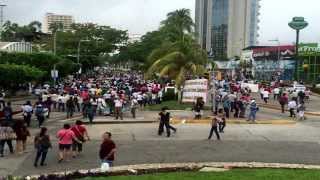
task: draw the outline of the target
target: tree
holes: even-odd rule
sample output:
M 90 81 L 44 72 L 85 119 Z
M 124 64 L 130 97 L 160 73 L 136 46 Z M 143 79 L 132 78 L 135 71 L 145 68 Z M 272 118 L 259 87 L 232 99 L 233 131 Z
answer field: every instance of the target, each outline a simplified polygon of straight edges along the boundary
M 183 40 L 185 34 L 191 34 L 193 31 L 194 24 L 192 18 L 191 19 L 191 14 L 189 9 L 182 9 L 172 12 L 168 13 L 167 18 L 167 19 L 161 22 L 162 27 L 161 28 L 168 36 L 170 41 L 174 42 L 177 41 Z
M 3 41 L 14 42 L 25 41 L 29 42 L 33 42 L 40 39 L 43 34 L 42 32 L 41 34 L 41 23 L 37 21 L 34 21 L 29 24 L 24 26 L 20 26 L 16 23 L 12 23 L 11 21 L 8 21 L 4 23 L 4 30 L 2 34 L 1 33 L 2 39 Z
M 205 51 L 203 51 L 199 45 L 197 45 L 190 37 L 182 41 L 176 42 L 174 43 L 166 44 L 166 47 L 162 47 L 153 51 L 152 55 L 149 57 L 149 61 L 154 62 L 148 70 L 147 73 L 147 77 L 150 78 L 156 73 L 161 77 L 167 77 L 176 81 L 177 88 L 180 88 L 184 81 L 187 76 L 191 76 L 191 77 L 203 75 L 206 71 L 207 57 Z
M 161 30 L 170 38 L 166 41 L 163 41 L 162 45 L 158 48 L 153 50 L 148 59 L 148 64 L 151 65 L 147 72 L 147 77 L 150 78 L 157 73 L 161 77 L 168 77 L 175 80 L 179 89 L 187 76 L 191 76 L 202 75 L 206 72 L 207 58 L 206 52 L 198 45 L 194 39 L 193 32 L 194 24 L 190 15 L 190 10 L 184 9 L 180 9 L 182 10 L 177 10 L 168 14 L 166 20 L 162 21 L 161 26 Z
M 45 72 L 37 68 L 24 65 L 4 64 L 0 64 L 0 74 L 1 74 L 0 78 L 0 82 L 1 82 L 0 86 L 5 89 L 16 90 L 21 86 L 32 81 L 39 81 L 45 74 Z

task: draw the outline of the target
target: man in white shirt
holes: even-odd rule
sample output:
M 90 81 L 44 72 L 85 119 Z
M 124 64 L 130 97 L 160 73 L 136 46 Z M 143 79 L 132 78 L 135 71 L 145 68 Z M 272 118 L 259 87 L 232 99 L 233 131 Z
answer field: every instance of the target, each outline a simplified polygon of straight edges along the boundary
M 289 100 L 288 106 L 290 113 L 290 117 L 296 117 L 295 111 L 297 107 L 297 104 L 295 99 L 293 98 L 290 102 Z
M 116 120 L 118 120 L 119 116 L 122 121 L 123 119 L 123 112 L 122 114 L 123 101 L 118 97 L 116 97 L 115 101 L 114 99 L 115 109 L 115 116 Z
M 277 86 L 276 89 L 275 87 L 273 91 L 274 95 L 274 100 L 278 100 L 279 98 L 280 90 Z
M 263 90 L 262 96 L 263 94 L 263 99 L 266 104 L 268 103 L 269 95 L 269 91 L 265 90 L 264 92 Z

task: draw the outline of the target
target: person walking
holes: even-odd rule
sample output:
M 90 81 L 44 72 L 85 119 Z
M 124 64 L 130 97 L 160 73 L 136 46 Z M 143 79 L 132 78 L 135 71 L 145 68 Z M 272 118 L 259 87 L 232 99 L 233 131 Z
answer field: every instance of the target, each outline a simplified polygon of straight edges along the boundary
M 218 140 L 221 140 L 220 137 L 218 130 L 218 120 L 217 118 L 213 118 L 211 123 L 211 127 L 209 135 L 208 140 L 211 140 L 213 133 L 214 131 L 216 135 Z
M 38 166 L 38 162 L 41 158 L 40 165 L 41 166 L 46 166 L 46 164 L 45 162 L 49 148 L 52 148 L 52 146 L 49 135 L 47 133 L 47 128 L 43 127 L 42 127 L 40 131 L 41 132 L 37 134 L 34 139 L 34 146 L 36 150 L 37 151 L 36 156 L 34 163 L 34 167 L 36 167 Z
M 27 138 L 30 137 L 30 133 L 26 126 L 22 120 L 17 120 L 13 128 L 16 134 L 16 152 L 17 154 L 21 154 L 25 152 L 26 150 L 26 148 Z
M 5 99 L 5 94 L 3 90 L 1 90 L 0 93 L 0 109 L 3 109 L 5 106 L 5 102 L 4 97 Z
M 37 154 L 34 163 L 33 162 L 34 167 L 38 167 L 38 162 L 40 159 L 41 157 L 40 166 L 44 166 L 47 164 L 45 163 L 47 155 L 49 148 L 52 148 L 52 146 L 49 135 L 48 134 L 48 129 L 44 127 L 42 127 L 40 131 L 41 132 L 37 134 L 34 139 L 34 146 L 37 151 Z
M 8 146 L 11 154 L 15 153 L 14 152 L 13 146 L 12 144 L 12 140 L 16 139 L 16 135 L 13 129 L 10 127 L 8 122 L 5 121 L 1 123 L 0 132 L 0 157 L 4 157 L 4 154 L 5 142 Z
M 13 123 L 12 120 L 13 113 L 11 105 L 11 102 L 7 102 L 7 104 L 3 109 L 3 113 L 6 121 L 10 123 L 11 124 Z
M 280 94 L 280 89 L 277 87 L 273 89 L 274 100 L 279 100 Z
M 285 105 L 289 104 L 288 103 L 288 98 L 286 94 L 287 93 L 283 93 L 281 97 L 280 96 L 279 101 L 281 108 L 282 113 L 285 113 Z
M 44 122 L 45 118 L 45 114 L 44 116 L 45 111 L 43 105 L 41 103 L 37 103 L 35 110 L 35 114 L 37 118 L 38 123 L 38 127 L 40 128 Z
M 63 129 L 59 130 L 57 134 L 57 138 L 59 139 L 59 161 L 57 162 L 61 163 L 64 159 L 68 161 L 70 160 L 71 152 L 71 148 L 74 140 L 75 141 L 81 144 L 82 142 L 76 138 L 75 134 L 74 133 L 71 129 L 71 126 L 68 124 L 64 124 Z
M 26 104 L 25 103 L 22 107 L 24 122 L 27 126 L 28 127 L 30 127 L 32 114 L 33 112 L 33 108 L 30 101 L 27 101 Z
M 228 97 L 229 96 L 225 96 L 224 100 L 223 101 L 223 107 L 225 114 L 226 118 L 228 118 L 229 120 L 230 116 L 230 101 Z
M 136 111 L 138 107 L 139 104 L 136 98 L 134 97 L 132 97 L 130 104 L 132 117 L 135 119 L 136 117 Z
M 111 138 L 112 138 L 112 134 L 109 132 L 105 132 L 102 136 L 102 143 L 100 147 L 99 154 L 99 158 L 100 156 L 101 163 L 108 163 L 111 168 L 115 159 L 116 148 L 116 144 L 114 142 Z
M 298 115 L 298 120 L 305 120 L 306 119 L 305 115 L 305 111 L 306 109 L 304 101 L 303 101 L 298 105 L 297 109 Z
M 123 106 L 123 101 L 118 97 L 116 97 L 115 101 L 114 99 L 115 109 L 115 119 L 118 120 L 120 116 L 121 121 L 122 119 L 123 121 L 123 114 L 122 110 Z
M 171 128 L 176 134 L 177 130 L 177 129 L 170 125 L 170 113 L 166 111 L 169 109 L 167 107 L 163 107 L 165 108 L 162 108 L 162 110 L 159 114 L 160 118 L 160 122 L 158 134 L 161 136 L 164 131 L 164 126 L 166 127 L 167 137 L 170 137 L 171 133 Z
M 89 102 L 86 106 L 85 111 L 85 113 L 89 120 L 90 124 L 93 124 L 93 122 L 95 114 L 94 110 L 94 106 Z
M 220 133 L 224 133 L 224 130 L 226 126 L 226 121 L 225 114 L 223 109 L 219 109 L 218 112 L 217 116 L 216 117 L 218 121 L 219 127 L 219 131 Z
M 201 119 L 202 117 L 204 105 L 205 104 L 202 98 L 203 97 L 198 97 L 194 105 L 194 108 L 193 108 L 195 112 L 195 119 Z
M 288 106 L 288 107 L 290 114 L 289 118 L 290 117 L 291 117 L 295 118 L 296 116 L 295 109 L 296 111 L 297 105 L 296 100 L 297 99 L 293 98 L 289 101 Z
M 83 150 L 83 144 L 85 142 L 90 140 L 90 138 L 87 131 L 86 127 L 84 126 L 82 121 L 78 120 L 77 120 L 75 124 L 71 129 L 74 133 L 77 139 L 83 143 L 80 143 L 76 142 L 78 141 L 73 140 L 72 149 L 74 158 L 80 154 Z
M 67 119 L 72 118 L 73 116 L 73 114 L 75 110 L 75 106 L 74 102 L 73 97 L 71 97 L 67 100 L 66 104 L 67 114 Z
M 252 99 L 252 100 L 249 106 L 250 107 L 250 111 L 249 116 L 247 121 L 257 122 L 256 121 L 256 114 L 259 110 L 259 108 L 255 100 L 256 99 Z
M 269 89 L 265 89 L 262 93 L 264 102 L 267 104 L 269 99 L 269 94 L 270 94 L 268 90 Z

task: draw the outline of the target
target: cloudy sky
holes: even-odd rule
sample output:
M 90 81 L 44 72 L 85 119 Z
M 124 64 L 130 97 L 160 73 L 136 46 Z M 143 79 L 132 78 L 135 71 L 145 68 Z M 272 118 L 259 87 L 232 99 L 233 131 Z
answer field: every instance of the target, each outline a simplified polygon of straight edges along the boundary
M 176 9 L 183 8 L 187 8 L 192 10 L 192 17 L 194 13 L 195 0 L 0 0 L 9 6 L 5 10 L 5 20 L 9 20 L 23 24 L 36 20 L 42 21 L 45 13 L 50 12 L 66 14 L 70 14 L 74 16 L 77 22 L 95 22 L 104 25 L 109 25 L 117 28 L 128 29 L 131 34 L 143 34 L 148 31 L 155 30 L 159 25 L 160 21 L 164 19 L 167 13 Z M 302 32 L 301 37 L 302 41 L 309 42 L 320 42 L 320 12 L 318 7 L 320 7 L 320 0 L 261 0 L 261 11 L 260 36 L 259 40 L 261 44 L 271 44 L 268 40 L 272 39 L 279 38 L 282 44 L 287 44 L 295 41 L 295 33 L 286 25 L 294 16 L 304 16 L 310 24 L 309 27 Z

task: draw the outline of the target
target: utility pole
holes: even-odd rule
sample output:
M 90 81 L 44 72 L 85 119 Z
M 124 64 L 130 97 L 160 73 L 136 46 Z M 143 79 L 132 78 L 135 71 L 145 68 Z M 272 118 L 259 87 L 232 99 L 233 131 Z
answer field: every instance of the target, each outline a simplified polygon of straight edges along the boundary
M 0 4 L 0 42 L 1 40 L 3 30 L 4 18 L 4 7 L 8 6 L 4 4 Z

